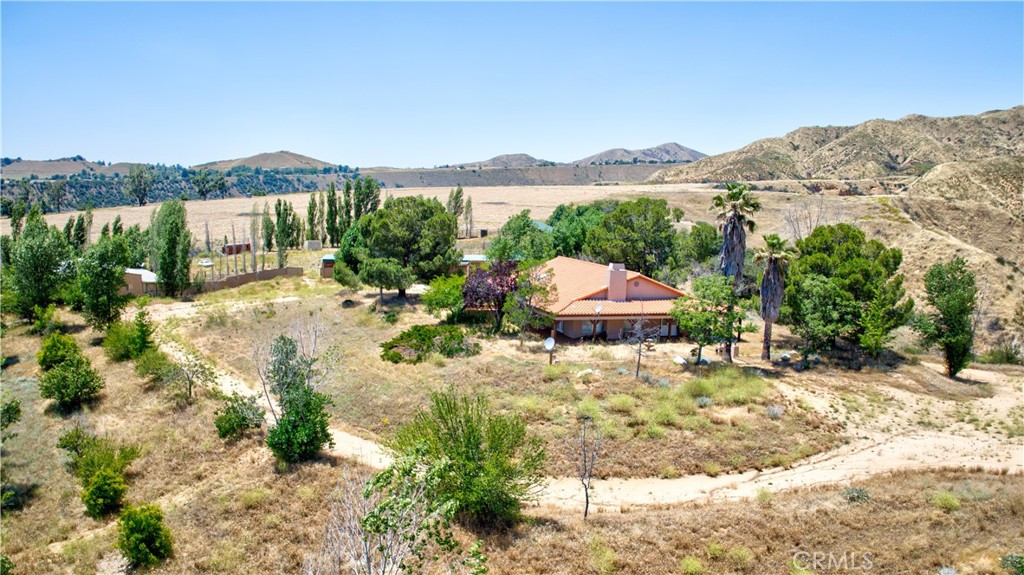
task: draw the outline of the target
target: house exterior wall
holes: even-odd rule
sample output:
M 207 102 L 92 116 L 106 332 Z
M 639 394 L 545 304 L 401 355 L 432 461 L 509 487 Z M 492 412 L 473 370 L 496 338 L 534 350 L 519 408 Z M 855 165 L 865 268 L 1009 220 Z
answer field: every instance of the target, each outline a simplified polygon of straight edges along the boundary
M 598 336 L 614 341 L 629 337 L 634 325 L 629 318 L 602 318 Z M 555 329 L 569 338 L 578 339 L 591 337 L 592 320 L 588 318 L 582 319 L 572 319 L 556 320 Z M 672 318 L 662 317 L 649 318 L 645 321 L 644 329 L 657 329 L 659 337 L 677 337 L 679 333 L 677 323 Z
M 670 299 L 676 299 L 678 295 L 657 284 L 637 278 L 627 281 L 627 295 L 628 299 L 633 300 Z

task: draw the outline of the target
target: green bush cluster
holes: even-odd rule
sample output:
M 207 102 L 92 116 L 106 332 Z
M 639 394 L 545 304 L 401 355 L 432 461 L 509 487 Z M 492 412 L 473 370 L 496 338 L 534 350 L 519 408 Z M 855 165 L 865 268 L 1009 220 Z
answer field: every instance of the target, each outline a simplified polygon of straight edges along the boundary
M 40 351 L 37 356 L 39 365 L 44 372 L 48 371 L 70 359 L 80 357 L 82 354 L 81 350 L 74 338 L 71 336 L 58 333 L 52 333 L 45 337 L 42 343 Z
M 841 493 L 842 498 L 849 503 L 853 504 L 866 502 L 870 500 L 870 494 L 865 488 L 859 487 L 849 487 L 842 490 Z
M 144 504 L 137 506 L 129 506 L 121 513 L 118 523 L 118 547 L 131 565 L 136 568 L 151 567 L 160 563 L 171 555 L 173 548 L 173 539 L 169 530 L 164 524 L 161 508 L 154 504 Z
M 108 356 L 115 361 L 124 361 L 138 358 L 147 350 L 155 347 L 152 337 L 154 328 L 145 311 L 138 311 L 134 322 L 114 322 L 109 328 L 103 342 L 103 347 Z
M 169 358 L 166 354 L 155 348 L 150 348 L 141 353 L 135 360 L 135 368 L 136 374 L 155 383 L 164 383 L 168 378 L 173 377 L 176 366 Z
M 98 518 L 116 510 L 120 507 L 127 485 L 124 475 L 126 469 L 140 454 L 139 447 L 132 445 L 119 445 L 109 438 L 94 435 L 76 426 L 63 434 L 58 442 L 58 447 L 68 452 L 69 459 L 68 466 L 70 470 L 81 482 L 83 489 L 81 497 L 89 515 Z
M 245 396 L 235 393 L 226 399 L 224 405 L 218 409 L 214 422 L 218 432 L 219 437 L 237 440 L 244 436 L 249 429 L 259 429 L 262 425 L 264 417 L 264 410 L 258 405 L 256 396 Z
M 416 458 L 429 467 L 441 461 L 449 461 L 452 470 L 437 487 L 437 496 L 455 503 L 457 513 L 464 518 L 487 524 L 498 524 L 516 520 L 525 501 L 535 494 L 543 479 L 541 475 L 546 455 L 543 443 L 539 438 L 527 432 L 524 420 L 517 416 L 496 414 L 482 397 L 467 397 L 450 390 L 443 393 L 432 393 L 429 410 L 418 413 L 412 421 L 398 429 L 387 445 L 399 455 Z
M 276 426 L 269 430 L 266 440 L 268 446 L 279 460 L 289 463 L 299 462 L 313 458 L 325 444 L 333 446 L 333 440 L 328 429 L 329 417 L 325 407 L 332 403 L 327 396 L 317 392 L 307 385 L 297 386 L 283 397 L 283 412 Z
M 59 409 L 66 412 L 97 397 L 104 386 L 103 382 L 99 374 L 91 365 L 90 361 L 84 355 L 77 355 L 69 358 L 46 372 L 39 381 L 40 395 L 45 398 L 55 400 Z
M 380 358 L 393 363 L 420 363 L 431 353 L 436 353 L 449 358 L 461 355 L 466 356 L 477 355 L 480 351 L 480 344 L 467 341 L 464 331 L 459 326 L 445 325 L 438 326 L 430 325 L 416 325 L 403 332 L 391 340 L 382 344 L 383 351 Z

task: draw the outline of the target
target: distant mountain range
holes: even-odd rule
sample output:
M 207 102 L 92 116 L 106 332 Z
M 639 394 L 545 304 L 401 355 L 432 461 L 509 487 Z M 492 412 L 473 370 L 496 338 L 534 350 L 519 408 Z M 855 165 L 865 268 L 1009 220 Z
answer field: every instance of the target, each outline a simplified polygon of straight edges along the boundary
M 738 150 L 704 158 L 687 165 L 668 168 L 651 179 L 659 182 L 741 181 L 805 179 L 831 179 L 850 180 L 922 175 L 936 165 L 957 161 L 975 161 L 993 157 L 1021 155 L 1024 151 L 1024 105 L 1007 110 L 993 111 L 984 114 L 941 118 L 911 115 L 896 121 L 872 120 L 850 127 L 802 127 L 782 137 L 759 140 Z
M 479 168 L 518 168 L 573 165 L 572 166 L 641 164 L 674 163 L 688 163 L 705 157 L 708 155 L 675 143 L 667 143 L 655 147 L 636 150 L 629 150 L 622 148 L 611 149 L 577 160 L 565 163 L 554 162 L 549 160 L 539 159 L 527 154 L 514 154 L 500 155 L 487 160 L 452 165 L 451 167 L 462 168 L 472 167 Z

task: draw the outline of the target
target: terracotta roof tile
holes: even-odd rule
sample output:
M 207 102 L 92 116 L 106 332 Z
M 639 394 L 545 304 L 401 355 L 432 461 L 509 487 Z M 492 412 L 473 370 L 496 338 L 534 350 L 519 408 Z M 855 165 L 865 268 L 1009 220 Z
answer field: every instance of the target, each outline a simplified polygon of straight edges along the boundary
M 619 302 L 602 299 L 588 299 L 599 295 L 608 289 L 608 266 L 567 257 L 559 256 L 543 264 L 542 268 L 553 274 L 553 283 L 557 288 L 555 295 L 556 299 L 546 309 L 557 315 L 592 315 L 597 304 L 603 304 L 602 315 L 639 315 L 642 306 L 644 313 L 665 315 L 676 298 L 637 300 Z M 626 281 L 633 281 L 638 279 L 655 284 L 680 297 L 684 296 L 683 292 L 649 278 L 635 271 L 627 270 Z

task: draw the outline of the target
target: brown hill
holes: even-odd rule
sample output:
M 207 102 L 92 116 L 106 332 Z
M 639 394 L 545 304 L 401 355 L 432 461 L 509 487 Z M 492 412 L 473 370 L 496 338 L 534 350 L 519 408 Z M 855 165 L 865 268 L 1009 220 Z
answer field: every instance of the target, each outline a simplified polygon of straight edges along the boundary
M 621 148 L 610 149 L 575 161 L 570 163 L 577 165 L 594 165 L 637 162 L 638 163 L 665 163 L 674 162 L 683 163 L 695 161 L 708 156 L 703 153 L 672 142 L 649 148 L 637 150 L 629 150 Z
M 801 179 L 859 179 L 921 174 L 936 165 L 955 161 L 973 161 L 994 157 L 1024 154 L 1024 105 L 1012 109 L 988 112 L 979 115 L 940 118 L 912 115 L 896 121 L 872 120 L 850 127 L 810 127 L 798 129 L 782 137 L 759 140 L 739 150 L 705 158 L 690 164 L 668 168 L 652 177 L 652 181 L 661 183 L 734 180 L 739 181 Z
M 35 176 L 40 179 L 48 179 L 57 176 L 68 176 L 80 174 L 84 171 L 90 176 L 101 174 L 112 176 L 116 173 L 121 174 L 126 174 L 132 164 L 128 163 L 122 163 L 103 165 L 86 160 L 79 156 L 71 158 L 64 158 L 52 160 L 16 160 L 4 166 L 0 172 L 0 177 L 7 179 L 17 179 Z
M 287 151 L 279 151 L 271 153 L 262 153 L 241 159 L 225 160 L 192 166 L 196 168 L 205 168 L 213 170 L 226 171 L 235 167 L 246 167 L 266 169 L 285 169 L 290 168 L 294 169 L 311 168 L 318 169 L 336 167 L 336 165 L 299 154 Z
M 554 162 L 549 161 L 536 158 L 527 154 L 503 154 L 484 161 L 456 164 L 455 167 L 497 168 L 521 168 L 539 166 L 547 166 L 554 165 Z

